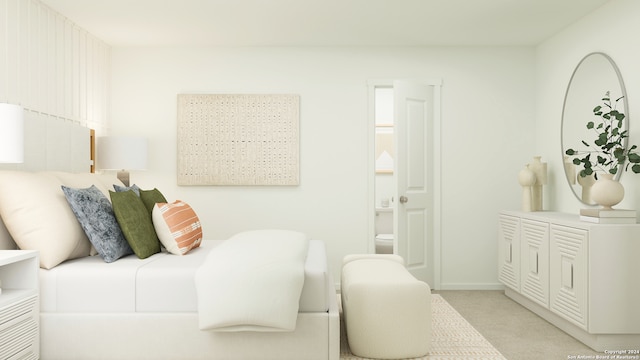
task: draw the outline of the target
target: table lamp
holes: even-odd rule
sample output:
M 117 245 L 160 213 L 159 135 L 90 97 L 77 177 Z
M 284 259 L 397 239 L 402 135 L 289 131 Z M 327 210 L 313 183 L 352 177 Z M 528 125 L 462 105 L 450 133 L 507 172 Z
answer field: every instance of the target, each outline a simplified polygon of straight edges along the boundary
M 22 163 L 24 160 L 24 135 L 23 108 L 17 105 L 0 103 L 0 163 Z
M 104 170 L 118 170 L 117 177 L 126 187 L 130 186 L 130 181 L 129 170 L 145 170 L 147 165 L 147 139 L 142 137 L 115 136 L 97 137 L 97 168 Z

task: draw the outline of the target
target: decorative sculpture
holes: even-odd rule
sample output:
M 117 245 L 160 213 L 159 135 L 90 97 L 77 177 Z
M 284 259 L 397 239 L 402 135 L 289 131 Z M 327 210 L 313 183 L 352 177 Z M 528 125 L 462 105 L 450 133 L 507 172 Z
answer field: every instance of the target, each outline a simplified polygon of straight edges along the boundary
M 529 168 L 529 164 L 526 164 L 524 169 L 519 172 L 518 177 L 519 182 L 523 189 L 522 194 L 522 211 L 529 212 L 534 211 L 533 205 L 532 188 L 536 183 L 536 174 Z
M 576 184 L 576 175 L 577 177 L 575 164 L 573 164 L 572 159 L 568 156 L 565 155 L 563 158 L 564 158 L 564 163 L 565 173 L 569 184 L 574 185 Z
M 591 187 L 595 184 L 596 180 L 594 174 L 583 177 L 581 176 L 577 176 L 577 180 L 578 184 L 582 187 L 581 196 L 582 201 L 587 204 L 591 204 L 594 202 L 591 198 Z
M 532 186 L 532 205 L 533 211 L 543 211 L 543 185 L 547 185 L 547 163 L 541 162 L 541 156 L 534 156 L 534 162 L 530 165 L 530 169 L 535 173 L 536 181 L 535 185 Z
M 519 184 L 523 187 L 522 200 L 522 210 L 526 212 L 537 211 L 543 211 L 543 185 L 547 185 L 547 163 L 541 162 L 541 156 L 535 156 L 532 164 L 526 164 L 524 169 L 521 170 L 518 175 Z

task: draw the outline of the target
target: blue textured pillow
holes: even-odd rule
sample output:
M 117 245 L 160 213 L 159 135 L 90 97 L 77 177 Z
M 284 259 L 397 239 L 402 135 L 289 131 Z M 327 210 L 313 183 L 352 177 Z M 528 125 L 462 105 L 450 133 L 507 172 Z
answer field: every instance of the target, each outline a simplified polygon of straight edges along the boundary
M 113 184 L 113 186 L 116 192 L 125 192 L 131 190 L 137 195 L 140 196 L 140 188 L 135 184 L 134 184 L 129 187 Z
M 117 221 L 111 204 L 105 195 L 96 187 L 92 185 L 90 188 L 82 189 L 76 189 L 62 186 L 62 189 L 71 208 L 82 228 L 100 256 L 108 263 L 112 262 L 126 255 L 132 254 L 133 251 L 123 234 Z

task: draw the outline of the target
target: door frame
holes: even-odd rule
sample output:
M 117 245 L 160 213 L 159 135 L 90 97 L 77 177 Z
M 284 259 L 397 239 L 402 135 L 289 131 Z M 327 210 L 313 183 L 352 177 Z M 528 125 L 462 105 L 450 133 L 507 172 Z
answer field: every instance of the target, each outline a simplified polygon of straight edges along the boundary
M 399 80 L 410 81 L 433 87 L 433 152 L 433 223 L 433 264 L 434 284 L 429 284 L 433 289 L 438 291 L 441 287 L 441 170 L 441 97 L 442 79 L 437 78 L 421 79 L 414 79 L 399 78 L 395 79 L 372 79 L 367 81 L 368 95 L 368 119 L 367 124 L 368 144 L 367 159 L 368 181 L 368 195 L 367 214 L 368 224 L 367 249 L 368 253 L 375 253 L 375 136 L 375 119 L 374 88 L 379 87 L 393 87 L 394 81 Z

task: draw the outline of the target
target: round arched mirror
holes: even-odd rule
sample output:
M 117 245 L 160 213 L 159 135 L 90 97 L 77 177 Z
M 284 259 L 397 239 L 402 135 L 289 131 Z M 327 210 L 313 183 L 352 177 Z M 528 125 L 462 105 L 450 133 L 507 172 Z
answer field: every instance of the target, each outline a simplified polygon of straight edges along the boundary
M 562 115 L 561 136 L 561 143 L 565 174 L 569 185 L 576 198 L 587 205 L 596 204 L 590 199 L 589 190 L 595 180 L 592 176 L 580 177 L 581 167 L 573 163 L 575 156 L 570 156 L 566 154 L 567 149 L 573 149 L 578 152 L 589 151 L 583 140 L 591 144 L 597 136 L 593 129 L 587 127 L 588 122 L 594 120 L 594 109 L 598 106 L 605 107 L 603 99 L 610 98 L 610 104 L 625 114 L 624 129 L 627 130 L 629 116 L 625 88 L 620 72 L 613 60 L 605 54 L 597 52 L 586 55 L 579 63 L 573 73 L 566 91 Z M 622 170 L 615 175 L 616 179 L 621 176 Z M 624 147 L 627 146 L 625 140 Z

